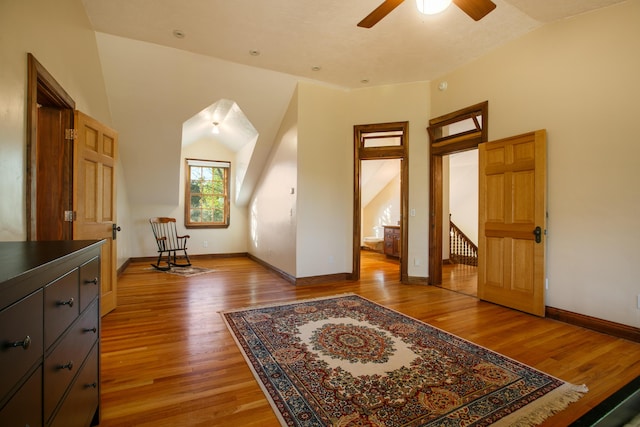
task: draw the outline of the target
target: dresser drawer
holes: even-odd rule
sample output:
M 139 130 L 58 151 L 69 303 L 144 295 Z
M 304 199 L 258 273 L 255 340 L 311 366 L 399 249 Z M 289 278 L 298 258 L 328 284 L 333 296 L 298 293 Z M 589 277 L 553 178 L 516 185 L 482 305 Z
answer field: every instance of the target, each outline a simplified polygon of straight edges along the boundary
M 71 387 L 68 395 L 49 427 L 89 426 L 99 405 L 98 347 L 97 343 L 91 351 L 77 378 Z
M 0 423 L 4 426 L 29 426 L 31 427 L 42 426 L 42 369 L 40 366 L 14 395 L 11 399 L 0 411 Z
M 80 313 L 100 294 L 100 257 L 96 257 L 91 260 L 80 267 Z
M 81 366 L 87 354 L 97 340 L 99 332 L 98 301 L 97 299 L 71 327 L 59 343 L 44 360 L 44 413 L 47 420 L 49 418 L 62 396 Z
M 42 290 L 38 290 L 14 304 L 0 311 L 0 401 L 6 395 L 37 361 L 41 360 L 43 349 L 43 317 L 42 313 L 43 295 Z
M 44 331 L 45 349 L 49 348 L 66 328 L 76 319 L 79 313 L 79 306 L 78 301 L 79 297 L 78 282 L 78 267 L 65 275 L 47 285 L 44 291 Z

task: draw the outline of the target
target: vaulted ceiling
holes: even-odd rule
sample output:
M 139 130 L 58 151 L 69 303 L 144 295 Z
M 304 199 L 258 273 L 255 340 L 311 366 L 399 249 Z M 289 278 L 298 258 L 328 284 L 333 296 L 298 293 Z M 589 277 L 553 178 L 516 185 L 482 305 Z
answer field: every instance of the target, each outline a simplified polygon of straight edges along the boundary
M 129 198 L 145 204 L 176 204 L 179 192 L 177 180 L 181 145 L 199 137 L 197 132 L 212 124 L 205 112 L 220 102 L 231 102 L 241 110 L 237 124 L 225 123 L 217 140 L 235 145 L 223 131 L 237 126 L 257 132 L 257 142 L 241 188 L 237 189 L 240 204 L 246 203 L 258 179 L 299 78 L 309 79 L 347 89 L 407 82 L 434 80 L 495 48 L 549 23 L 625 0 L 493 0 L 498 7 L 477 23 L 453 5 L 440 15 L 426 16 L 418 13 L 414 0 L 407 0 L 371 29 L 357 28 L 357 23 L 380 4 L 379 0 L 82 0 L 96 35 L 114 126 L 121 135 L 121 156 L 129 188 Z
M 623 1 L 623 0 L 495 0 L 497 8 L 479 22 L 474 21 L 453 5 L 439 15 L 429 16 L 419 14 L 414 0 L 407 0 L 371 29 L 360 28 L 355 25 L 383 1 L 381 0 L 168 0 L 82 0 L 95 30 L 106 33 L 181 49 L 239 63 L 306 77 L 349 88 L 403 82 L 432 80 L 464 64 L 494 48 L 545 24 Z M 173 32 L 177 31 L 184 36 L 178 39 Z

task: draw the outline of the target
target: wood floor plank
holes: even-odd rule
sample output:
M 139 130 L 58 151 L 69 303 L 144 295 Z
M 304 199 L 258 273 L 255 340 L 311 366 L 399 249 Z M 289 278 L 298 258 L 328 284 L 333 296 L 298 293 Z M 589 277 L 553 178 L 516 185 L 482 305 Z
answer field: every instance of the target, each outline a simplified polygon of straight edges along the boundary
M 216 269 L 213 273 L 187 278 L 151 270 L 148 263 L 132 262 L 119 280 L 118 308 L 102 319 L 101 368 L 102 427 L 131 426 L 278 426 L 277 419 L 219 314 L 222 310 L 352 292 L 486 347 L 572 383 L 588 385 L 590 391 L 581 400 L 547 421 L 543 426 L 563 426 L 571 423 L 640 373 L 640 344 L 612 337 L 553 320 L 539 318 L 485 302 L 459 292 L 423 285 L 400 284 L 398 262 L 373 253 L 364 253 L 361 280 L 295 287 L 264 267 L 244 257 L 197 259 L 195 265 Z M 466 273 L 460 275 L 465 282 L 470 280 Z

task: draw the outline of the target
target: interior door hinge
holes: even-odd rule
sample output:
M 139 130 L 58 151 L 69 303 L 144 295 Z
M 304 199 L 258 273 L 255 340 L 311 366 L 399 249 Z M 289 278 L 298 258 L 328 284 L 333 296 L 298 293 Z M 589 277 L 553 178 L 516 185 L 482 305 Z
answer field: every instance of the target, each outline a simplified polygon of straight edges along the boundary
M 65 140 L 73 140 L 77 139 L 78 134 L 77 129 L 73 128 L 71 129 L 65 129 Z
M 76 220 L 76 212 L 74 211 L 64 211 L 64 221 L 67 222 L 72 222 Z

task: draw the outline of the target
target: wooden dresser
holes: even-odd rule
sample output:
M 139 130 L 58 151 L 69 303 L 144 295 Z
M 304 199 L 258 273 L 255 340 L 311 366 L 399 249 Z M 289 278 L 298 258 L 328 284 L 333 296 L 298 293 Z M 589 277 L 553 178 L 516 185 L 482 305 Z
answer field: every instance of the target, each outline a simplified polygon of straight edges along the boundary
M 4 426 L 59 426 L 70 427 L 95 425 L 99 423 L 100 380 L 99 372 L 100 326 L 99 300 L 100 290 L 100 241 L 52 241 L 48 242 L 0 242 L 0 424 Z
M 399 258 L 401 254 L 401 241 L 400 226 L 384 226 L 384 252 L 386 255 Z

